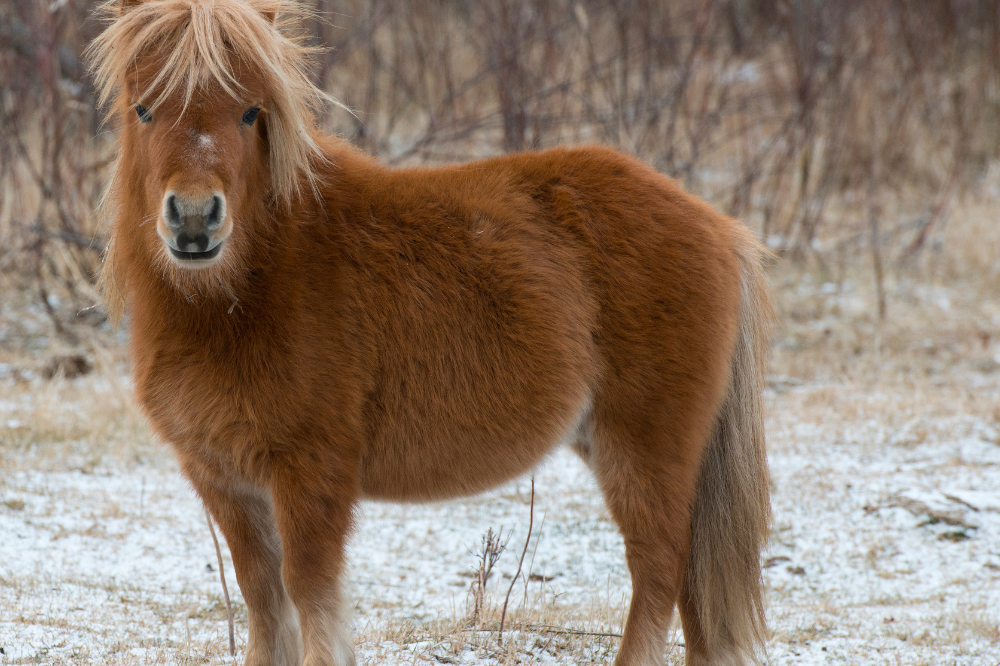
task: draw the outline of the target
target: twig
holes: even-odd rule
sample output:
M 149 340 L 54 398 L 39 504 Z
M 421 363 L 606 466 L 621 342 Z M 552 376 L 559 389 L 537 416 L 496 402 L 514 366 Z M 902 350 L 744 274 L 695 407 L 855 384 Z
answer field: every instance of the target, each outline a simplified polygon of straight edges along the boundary
M 546 625 L 540 625 L 526 624 L 524 628 L 544 633 L 574 635 L 581 635 L 601 637 L 610 637 L 621 638 L 622 634 L 610 632 L 593 632 Z M 472 633 L 492 633 L 493 629 L 487 628 L 465 628 L 461 631 Z M 680 642 L 677 646 L 684 647 Z
M 235 656 L 234 616 L 225 577 L 223 561 L 220 547 L 210 514 L 206 507 L 205 511 L 206 517 L 215 547 L 218 561 L 220 577 L 227 611 L 229 635 L 229 648 L 230 656 Z
M 534 478 L 532 475 L 531 484 L 531 494 L 529 518 L 529 528 L 516 573 L 512 580 L 505 597 L 499 628 L 498 644 L 502 646 L 502 641 L 505 618 L 511 593 L 513 588 L 521 574 L 523 562 L 530 542 L 533 525 L 533 511 L 535 494 L 534 489 Z
M 611 632 L 593 632 L 566 628 L 548 625 L 534 625 L 528 624 L 526 628 L 537 631 L 560 634 L 575 635 L 581 635 L 603 637 L 614 637 L 621 638 L 622 634 Z M 684 644 L 676 644 L 682 647 Z

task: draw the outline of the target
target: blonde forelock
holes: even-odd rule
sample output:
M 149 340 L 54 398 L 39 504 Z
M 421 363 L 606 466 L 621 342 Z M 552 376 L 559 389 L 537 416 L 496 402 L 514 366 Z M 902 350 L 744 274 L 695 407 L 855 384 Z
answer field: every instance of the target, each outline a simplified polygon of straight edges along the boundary
M 162 64 L 149 86 L 134 99 L 153 111 L 169 97 L 183 96 L 185 109 L 197 89 L 214 84 L 238 100 L 243 89 L 232 63 L 247 66 L 259 76 L 267 92 L 265 110 L 269 142 L 270 168 L 274 197 L 287 207 L 305 190 L 315 192 L 318 184 L 317 168 L 325 159 L 312 134 L 316 114 L 325 102 L 338 103 L 313 84 L 308 74 L 309 58 L 317 50 L 305 44 L 300 36 L 302 19 L 309 16 L 309 11 L 288 0 L 146 0 L 123 9 L 119 0 L 107 0 L 99 10 L 110 24 L 90 46 L 87 53 L 101 104 L 107 106 L 125 92 L 128 74 L 145 55 L 155 54 Z

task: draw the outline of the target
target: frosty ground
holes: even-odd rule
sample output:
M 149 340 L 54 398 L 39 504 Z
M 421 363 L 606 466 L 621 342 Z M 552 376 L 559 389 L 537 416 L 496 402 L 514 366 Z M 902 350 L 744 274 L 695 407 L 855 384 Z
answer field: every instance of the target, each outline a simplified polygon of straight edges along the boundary
M 961 327 L 937 327 L 930 340 L 893 351 L 894 331 L 881 329 L 876 351 L 856 321 L 850 333 L 826 326 L 823 313 L 812 312 L 807 323 L 783 327 L 767 394 L 774 525 L 764 567 L 770 631 L 767 660 L 772 664 L 1000 664 L 1000 348 L 993 339 L 967 338 Z M 92 375 L 49 382 L 11 365 L 0 367 L 0 629 L 1 663 L 105 664 L 226 663 L 227 626 L 216 557 L 203 510 L 163 446 L 153 442 L 127 406 L 128 381 L 111 363 Z M 608 663 L 613 659 L 630 590 L 622 543 L 587 469 L 568 451 L 557 451 L 535 471 L 534 526 L 521 577 L 513 585 L 505 644 L 498 647 L 498 614 L 524 546 L 530 510 L 529 476 L 482 497 L 430 505 L 362 504 L 350 551 L 349 591 L 353 601 L 355 648 L 362 664 Z M 470 597 L 484 532 L 501 529 L 511 538 L 487 587 L 486 607 L 476 623 L 470 620 Z M 810 340 L 856 340 L 867 371 L 839 371 L 829 359 L 851 356 L 826 345 L 801 369 Z M 784 313 L 793 323 L 795 307 L 853 308 L 849 293 L 835 294 L 815 283 L 807 298 L 788 305 Z M 238 664 L 246 641 L 246 617 L 224 543 L 226 570 L 236 609 Z M 683 639 L 677 632 L 667 662 L 683 663 Z M 946 307 L 940 297 L 924 294 L 921 313 Z M 1000 322 L 991 310 L 979 318 L 996 329 Z

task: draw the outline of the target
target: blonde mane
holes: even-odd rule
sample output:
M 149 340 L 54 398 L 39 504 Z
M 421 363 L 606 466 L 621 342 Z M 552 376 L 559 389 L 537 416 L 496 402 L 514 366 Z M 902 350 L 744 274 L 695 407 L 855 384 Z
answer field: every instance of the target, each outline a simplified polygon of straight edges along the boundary
M 334 101 L 310 81 L 307 71 L 309 56 L 316 50 L 302 43 L 298 27 L 308 11 L 288 0 L 153 0 L 137 1 L 107 0 L 99 10 L 111 23 L 87 50 L 102 106 L 121 95 L 128 73 L 144 55 L 153 53 L 163 58 L 161 69 L 147 90 L 138 92 L 139 99 L 131 100 L 154 111 L 166 99 L 183 93 L 185 109 L 197 89 L 213 83 L 235 99 L 241 99 L 242 87 L 231 66 L 248 66 L 262 81 L 269 96 L 264 107 L 269 140 L 271 181 L 275 198 L 286 207 L 301 194 L 303 182 L 314 192 L 319 178 L 316 169 L 325 159 L 311 133 L 320 104 Z

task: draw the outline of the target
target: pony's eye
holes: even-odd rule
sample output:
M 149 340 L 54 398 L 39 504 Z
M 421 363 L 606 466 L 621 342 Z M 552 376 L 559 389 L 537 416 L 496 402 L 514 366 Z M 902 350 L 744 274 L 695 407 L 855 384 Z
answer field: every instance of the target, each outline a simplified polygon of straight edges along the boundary
M 134 108 L 136 112 L 141 123 L 148 123 L 152 121 L 152 116 L 150 112 L 143 106 L 137 103 Z
M 249 126 L 253 125 L 258 116 L 260 109 L 259 107 L 251 107 L 245 111 L 242 117 L 242 121 L 245 125 Z

